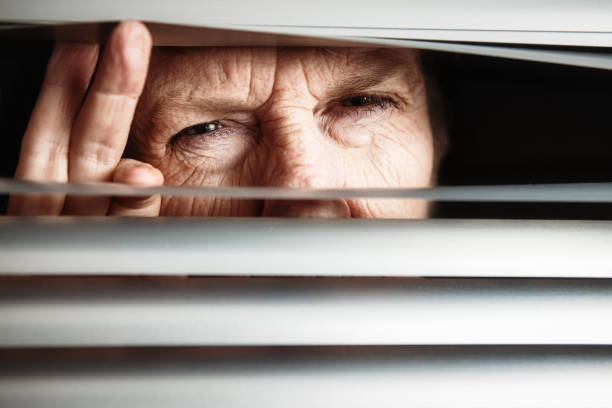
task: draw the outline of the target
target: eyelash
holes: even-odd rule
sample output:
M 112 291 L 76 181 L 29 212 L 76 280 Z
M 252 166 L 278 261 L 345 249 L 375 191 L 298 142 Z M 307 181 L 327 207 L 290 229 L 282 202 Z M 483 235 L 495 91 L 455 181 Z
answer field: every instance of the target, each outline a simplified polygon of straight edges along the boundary
M 357 115 L 357 119 L 361 115 L 368 115 L 374 113 L 378 110 L 384 110 L 390 108 L 397 108 L 398 104 L 392 97 L 384 96 L 364 94 L 362 95 L 357 95 L 346 98 L 339 101 L 339 105 L 345 108 L 351 113 Z M 225 128 L 219 121 L 211 121 L 187 127 L 183 129 L 178 133 L 172 137 L 172 143 L 183 137 L 206 136 L 210 134 L 215 133 Z M 350 103 L 364 104 L 354 106 Z
M 373 95 L 359 95 L 346 98 L 340 101 L 341 106 L 350 107 L 349 103 L 362 103 L 362 105 L 356 105 L 360 107 L 373 105 L 381 108 L 385 108 L 391 106 L 397 106 L 397 104 L 392 98 L 383 96 Z
M 213 137 L 211 133 L 219 133 L 219 131 L 223 131 L 226 128 L 219 121 L 215 120 L 216 121 L 201 123 L 187 127 L 183 129 L 171 138 L 171 144 L 173 144 L 184 138 L 199 137 Z M 211 127 L 215 127 L 215 129 L 210 129 Z
M 342 106 L 358 119 L 363 115 L 367 116 L 386 109 L 398 107 L 398 103 L 393 98 L 386 96 L 363 94 L 365 95 L 358 95 L 343 99 L 340 102 L 340 106 Z M 350 103 L 364 103 L 361 105 L 351 106 Z

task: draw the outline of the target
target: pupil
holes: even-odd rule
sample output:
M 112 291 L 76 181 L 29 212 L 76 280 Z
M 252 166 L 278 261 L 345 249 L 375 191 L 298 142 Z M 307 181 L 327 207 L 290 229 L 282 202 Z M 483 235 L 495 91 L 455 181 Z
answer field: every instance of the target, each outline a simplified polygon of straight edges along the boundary
M 178 140 L 182 136 L 190 137 L 195 136 L 206 134 L 217 130 L 224 127 L 220 123 L 216 122 L 209 122 L 205 123 L 202 123 L 185 128 L 175 135 L 173 136 L 172 141 L 173 143 Z
M 183 134 L 190 135 L 195 135 L 207 133 L 214 131 L 222 127 L 221 126 L 220 124 L 215 122 L 209 122 L 207 123 L 199 124 L 186 129 L 182 132 Z
M 376 102 L 375 98 L 371 96 L 363 95 L 361 96 L 355 96 L 350 98 L 345 102 L 342 104 L 345 106 L 363 106 L 370 105 Z
M 358 98 L 357 103 L 360 105 L 366 105 L 370 103 L 370 98 L 366 96 L 362 96 Z

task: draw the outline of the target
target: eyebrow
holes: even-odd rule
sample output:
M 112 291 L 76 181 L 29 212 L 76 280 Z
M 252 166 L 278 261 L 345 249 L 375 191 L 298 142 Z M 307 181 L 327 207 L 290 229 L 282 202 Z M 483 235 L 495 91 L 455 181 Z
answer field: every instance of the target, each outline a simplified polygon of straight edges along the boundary
M 399 53 L 394 49 L 371 49 L 365 52 L 363 56 L 365 67 L 361 70 L 351 73 L 338 84 L 325 92 L 328 97 L 335 98 L 366 90 L 381 84 L 386 80 L 395 76 L 400 73 L 405 73 L 408 79 L 415 77 L 415 61 L 411 58 L 405 58 L 401 52 Z
M 366 67 L 361 71 L 354 73 L 349 73 L 336 84 L 323 92 L 325 99 L 334 99 L 353 94 L 365 91 L 378 85 L 393 77 L 404 70 L 408 73 L 410 68 L 406 67 L 409 63 L 398 58 L 387 58 L 382 61 L 378 60 L 376 63 Z M 189 97 L 187 93 L 178 88 L 165 97 L 156 104 L 155 112 L 163 112 L 182 107 L 200 109 L 204 111 L 213 113 L 230 111 L 236 109 L 236 101 L 223 95 L 219 96 L 210 95 Z M 372 58 L 382 59 L 373 55 Z
M 333 99 L 348 95 L 349 94 L 359 92 L 369 89 L 381 84 L 401 71 L 401 67 L 397 65 L 396 66 L 367 72 L 360 72 L 347 78 L 347 80 L 337 84 L 325 92 L 326 97 Z
M 335 85 L 330 89 L 324 92 L 326 99 L 334 99 L 367 90 L 381 84 L 401 71 L 400 65 L 393 68 L 366 72 L 360 72 L 344 81 Z M 197 96 L 192 98 L 186 97 L 179 91 L 163 98 L 163 102 L 157 104 L 157 112 L 179 107 L 195 107 L 199 108 L 206 107 L 206 111 L 211 112 L 221 112 L 235 109 L 236 105 L 235 101 L 225 96 Z

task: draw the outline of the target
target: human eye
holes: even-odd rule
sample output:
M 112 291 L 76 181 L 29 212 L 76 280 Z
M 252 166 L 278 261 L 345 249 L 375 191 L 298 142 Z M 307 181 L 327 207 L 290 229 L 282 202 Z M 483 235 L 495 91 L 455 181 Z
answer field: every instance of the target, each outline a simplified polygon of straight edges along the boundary
M 341 105 L 347 107 L 370 107 L 385 108 L 393 106 L 397 106 L 397 104 L 392 98 L 383 96 L 371 95 L 359 95 L 346 98 L 340 101 Z
M 257 134 L 255 129 L 247 122 L 228 119 L 221 119 L 198 123 L 185 127 L 169 139 L 169 151 L 173 154 L 195 161 L 195 165 L 201 166 L 199 160 L 206 159 L 208 164 L 214 163 L 217 169 L 221 166 L 231 166 L 240 161 L 246 152 L 253 147 Z
M 398 107 L 398 105 L 394 98 L 389 96 L 377 95 L 364 94 L 360 95 L 354 95 L 341 99 L 338 104 L 338 109 L 334 109 L 336 114 L 347 114 L 356 119 L 371 117 L 384 112 Z
M 217 121 L 210 122 L 202 123 L 187 127 L 183 129 L 179 132 L 173 137 L 174 139 L 186 136 L 195 136 L 209 134 L 219 130 L 225 127 Z
M 229 143 L 233 143 L 245 133 L 243 126 L 228 120 L 216 120 L 212 121 L 198 123 L 184 128 L 170 138 L 170 144 L 173 148 L 194 149 L 202 150 L 203 149 L 209 150 L 212 148 L 220 148 L 225 146 Z

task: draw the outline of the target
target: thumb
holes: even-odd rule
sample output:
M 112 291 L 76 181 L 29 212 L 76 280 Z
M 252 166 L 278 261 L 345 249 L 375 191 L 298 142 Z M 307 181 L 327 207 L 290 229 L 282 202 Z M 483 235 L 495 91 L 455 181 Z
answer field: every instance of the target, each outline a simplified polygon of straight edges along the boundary
M 131 159 L 122 159 L 117 166 L 113 175 L 113 182 L 141 186 L 162 186 L 164 179 L 162 173 L 156 168 L 147 163 Z M 118 216 L 158 216 L 160 211 L 161 199 L 159 195 L 144 197 L 114 197 L 111 201 L 110 207 L 107 215 Z

